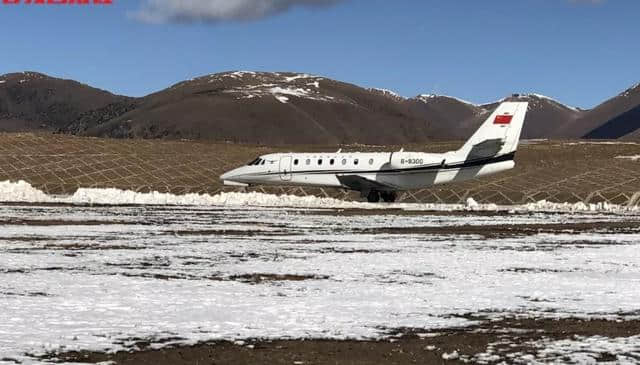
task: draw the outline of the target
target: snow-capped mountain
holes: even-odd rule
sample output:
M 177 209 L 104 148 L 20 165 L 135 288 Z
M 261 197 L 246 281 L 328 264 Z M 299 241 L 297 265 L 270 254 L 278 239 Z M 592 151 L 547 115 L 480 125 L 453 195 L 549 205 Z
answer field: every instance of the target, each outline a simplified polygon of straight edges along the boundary
M 502 100 L 486 104 L 477 104 L 451 96 L 423 94 L 409 99 L 387 89 L 369 89 L 319 76 L 302 73 L 234 71 L 207 75 L 178 83 L 168 88 L 141 98 L 130 98 L 111 94 L 71 80 L 62 80 L 34 72 L 0 75 L 0 131 L 21 131 L 44 130 L 91 136 L 126 138 L 179 138 L 264 144 L 329 144 L 344 143 L 389 144 L 421 143 L 431 140 L 466 139 Z M 636 85 L 591 111 L 580 110 L 540 94 L 515 95 L 505 99 L 525 100 L 530 103 L 523 138 L 578 138 L 586 135 L 596 138 L 640 137 L 637 113 L 640 102 L 640 86 Z
M 402 98 L 322 77 L 300 73 L 277 73 L 239 71 L 207 75 L 179 83 L 168 88 L 140 99 L 140 107 L 103 123 L 89 123 L 81 133 L 95 136 L 159 138 L 184 138 L 266 144 L 334 144 L 339 143 L 394 144 L 424 141 L 430 139 L 428 124 L 424 119 L 410 111 Z

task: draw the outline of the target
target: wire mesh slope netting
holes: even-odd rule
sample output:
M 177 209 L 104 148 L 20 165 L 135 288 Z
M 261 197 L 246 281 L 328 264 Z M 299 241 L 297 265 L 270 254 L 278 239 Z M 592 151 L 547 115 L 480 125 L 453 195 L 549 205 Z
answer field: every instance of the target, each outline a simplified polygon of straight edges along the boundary
M 49 194 L 72 194 L 79 188 L 116 188 L 141 192 L 157 191 L 177 194 L 194 193 L 216 194 L 222 191 L 238 190 L 222 186 L 217 176 L 262 154 L 289 151 L 335 151 L 338 147 L 301 146 L 280 148 L 217 143 L 203 143 L 188 141 L 122 140 L 72 137 L 63 135 L 39 134 L 0 134 L 0 180 L 23 180 Z M 640 204 L 640 160 L 632 158 L 640 155 L 640 144 L 611 142 L 543 141 L 522 144 L 516 158 L 517 167 L 508 172 L 472 181 L 401 193 L 399 201 L 429 203 L 461 203 L 471 197 L 480 203 L 517 204 L 540 201 L 597 203 L 602 202 L 631 206 Z M 262 192 L 321 196 L 345 199 L 360 199 L 359 194 L 338 189 L 287 187 L 257 187 L 250 189 Z M 442 152 L 457 148 L 456 143 L 434 143 L 427 146 L 411 146 L 415 151 Z M 343 146 L 344 150 L 392 151 L 397 147 Z

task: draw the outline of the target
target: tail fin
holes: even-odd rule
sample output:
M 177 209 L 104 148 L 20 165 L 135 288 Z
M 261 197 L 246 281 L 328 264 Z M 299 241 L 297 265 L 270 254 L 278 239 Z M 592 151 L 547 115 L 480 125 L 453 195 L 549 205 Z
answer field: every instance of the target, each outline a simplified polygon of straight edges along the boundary
M 464 154 L 467 160 L 481 158 L 503 155 L 515 152 L 517 149 L 526 114 L 528 109 L 528 102 L 503 102 L 481 126 L 457 153 Z

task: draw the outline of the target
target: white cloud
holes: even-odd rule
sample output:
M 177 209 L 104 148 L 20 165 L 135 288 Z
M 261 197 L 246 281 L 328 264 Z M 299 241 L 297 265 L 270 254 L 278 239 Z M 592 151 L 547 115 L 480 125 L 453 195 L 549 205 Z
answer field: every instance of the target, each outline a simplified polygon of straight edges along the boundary
M 219 22 L 256 20 L 287 11 L 296 6 L 305 7 L 326 7 L 346 0 L 144 0 L 142 7 L 137 11 L 131 14 L 134 18 L 144 22 L 155 23 L 178 22 L 208 22 L 215 23 Z

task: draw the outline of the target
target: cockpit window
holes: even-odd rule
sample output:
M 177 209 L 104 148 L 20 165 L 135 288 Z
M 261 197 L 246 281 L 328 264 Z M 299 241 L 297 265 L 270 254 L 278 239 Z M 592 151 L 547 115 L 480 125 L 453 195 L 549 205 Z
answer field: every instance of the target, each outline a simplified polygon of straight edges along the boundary
M 256 165 L 260 162 L 261 159 L 260 158 L 256 158 L 256 159 L 248 163 L 247 166 L 251 166 Z
M 249 163 L 246 165 L 249 166 L 264 165 L 267 161 L 259 157 Z

